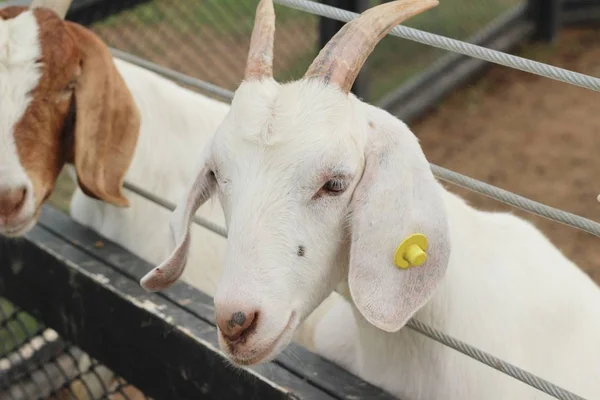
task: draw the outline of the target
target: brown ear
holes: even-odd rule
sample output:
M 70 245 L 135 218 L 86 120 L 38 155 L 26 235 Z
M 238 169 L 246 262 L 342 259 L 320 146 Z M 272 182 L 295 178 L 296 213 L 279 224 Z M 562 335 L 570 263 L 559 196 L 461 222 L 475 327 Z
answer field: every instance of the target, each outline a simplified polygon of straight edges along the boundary
M 139 135 L 140 123 L 139 111 L 123 79 L 117 70 L 107 46 L 91 32 L 79 25 L 67 22 L 67 27 L 79 45 L 81 56 L 81 74 L 77 81 L 75 90 L 76 118 L 74 137 L 74 162 L 79 184 L 83 192 L 89 196 L 100 199 L 117 206 L 128 206 L 129 202 L 122 192 L 122 187 L 125 175 L 131 163 Z

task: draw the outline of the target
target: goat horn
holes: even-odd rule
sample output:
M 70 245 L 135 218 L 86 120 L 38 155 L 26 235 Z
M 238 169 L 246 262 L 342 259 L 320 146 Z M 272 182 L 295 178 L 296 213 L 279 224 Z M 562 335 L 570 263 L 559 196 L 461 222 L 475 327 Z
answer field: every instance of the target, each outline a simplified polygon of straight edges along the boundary
M 392 29 L 397 25 L 413 16 L 439 5 L 438 0 L 401 0 L 387 3 L 374 7 L 364 12 L 354 20 L 344 25 L 325 46 L 319 53 L 305 74 L 304 79 L 318 78 L 330 83 L 338 85 L 345 93 L 349 92 L 356 78 L 367 58 L 381 39 Z
M 261 0 L 257 7 L 253 31 L 251 36 L 249 52 L 246 67 L 244 79 L 248 80 L 255 79 L 269 78 L 273 76 L 273 50 L 275 26 L 275 15 L 272 0 Z
M 71 4 L 72 0 L 33 0 L 30 6 L 31 9 L 36 8 L 47 8 L 53 11 L 62 19 L 64 19 Z

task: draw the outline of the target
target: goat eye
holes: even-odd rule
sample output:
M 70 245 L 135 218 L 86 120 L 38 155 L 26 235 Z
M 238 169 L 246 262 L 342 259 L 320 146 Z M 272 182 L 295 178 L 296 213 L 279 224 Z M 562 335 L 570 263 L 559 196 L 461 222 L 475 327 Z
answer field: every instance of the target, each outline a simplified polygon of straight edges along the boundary
M 332 180 L 327 181 L 323 187 L 321 188 L 327 193 L 333 195 L 337 195 L 342 193 L 347 189 L 347 185 L 345 181 L 343 180 L 336 179 L 332 179 Z

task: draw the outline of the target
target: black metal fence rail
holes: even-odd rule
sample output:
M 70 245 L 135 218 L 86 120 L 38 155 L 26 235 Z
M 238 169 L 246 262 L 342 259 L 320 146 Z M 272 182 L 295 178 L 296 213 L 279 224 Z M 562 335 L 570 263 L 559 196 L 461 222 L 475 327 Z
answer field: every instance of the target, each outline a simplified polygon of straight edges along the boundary
M 289 398 L 306 399 L 393 398 L 381 390 L 363 381 L 346 371 L 295 344 L 270 364 L 238 371 L 226 361 L 218 346 L 212 301 L 209 297 L 181 281 L 162 293 L 146 293 L 139 285 L 139 279 L 150 269 L 150 265 L 77 223 L 50 206 L 45 206 L 39 225 L 22 240 L 0 240 L 0 293 L 53 329 L 66 341 L 79 347 L 150 397 L 158 399 L 266 399 Z
M 597 24 L 600 22 L 600 1 L 596 0 L 567 0 L 562 2 L 562 5 L 560 19 L 564 25 L 575 25 L 592 23 Z

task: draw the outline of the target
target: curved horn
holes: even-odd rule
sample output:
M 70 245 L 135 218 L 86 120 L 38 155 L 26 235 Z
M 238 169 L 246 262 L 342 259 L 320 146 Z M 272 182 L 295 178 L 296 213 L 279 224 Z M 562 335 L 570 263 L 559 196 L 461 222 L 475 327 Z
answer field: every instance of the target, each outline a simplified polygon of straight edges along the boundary
M 397 25 L 413 16 L 432 8 L 439 4 L 437 0 L 401 0 L 387 3 L 374 7 L 364 12 L 354 20 L 344 25 L 319 53 L 305 74 L 303 78 L 320 78 L 326 82 L 338 85 L 345 93 L 349 92 L 358 74 L 367 58 L 381 39 L 392 29 Z
M 249 52 L 246 67 L 244 79 L 249 80 L 254 79 L 269 78 L 273 76 L 273 49 L 275 26 L 275 15 L 272 0 L 261 0 L 257 7 L 253 31 L 251 36 Z
M 71 4 L 72 0 L 33 0 L 30 6 L 31 9 L 36 8 L 46 8 L 50 9 L 56 13 L 61 19 L 64 19 Z

